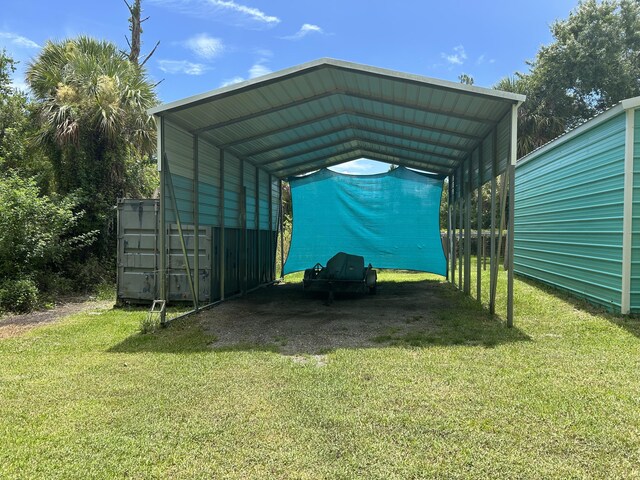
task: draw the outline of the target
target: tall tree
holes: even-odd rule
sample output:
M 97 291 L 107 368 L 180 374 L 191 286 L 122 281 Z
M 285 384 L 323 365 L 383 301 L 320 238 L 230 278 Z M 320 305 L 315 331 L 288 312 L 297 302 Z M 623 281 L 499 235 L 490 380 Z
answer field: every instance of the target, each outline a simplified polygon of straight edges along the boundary
M 514 77 L 502 79 L 494 88 L 528 95 L 519 112 L 519 134 L 518 155 L 523 155 L 551 140 L 567 129 L 571 128 L 614 105 L 622 99 L 640 95 L 640 0 L 584 0 L 572 11 L 567 19 L 554 22 L 550 28 L 555 40 L 549 45 L 541 47 L 534 60 L 528 63 L 529 73 L 516 73 Z
M 554 22 L 550 28 L 555 42 L 541 48 L 531 66 L 532 91 L 543 93 L 553 114 L 563 119 L 568 128 L 603 111 L 624 98 L 640 95 L 640 2 L 636 0 L 583 0 L 567 19 Z
M 132 62 L 111 43 L 82 36 L 58 42 L 47 42 L 40 53 L 27 68 L 27 79 L 37 104 L 37 116 L 39 123 L 38 142 L 47 152 L 52 162 L 58 190 L 63 194 L 78 192 L 84 200 L 80 205 L 86 212 L 87 230 L 99 230 L 104 233 L 99 243 L 108 251 L 106 240 L 112 209 L 118 196 L 148 194 L 143 191 L 138 177 L 129 174 L 132 170 L 141 172 L 155 148 L 155 127 L 153 119 L 146 110 L 157 103 L 153 87 L 142 68 Z
M 149 54 L 140 63 L 140 57 L 142 42 L 141 38 L 143 30 L 142 29 L 142 23 L 149 19 L 149 17 L 142 19 L 141 16 L 142 11 L 141 4 L 141 0 L 134 0 L 133 4 L 128 3 L 127 0 L 123 0 L 129 10 L 130 14 L 129 21 L 129 28 L 131 36 L 131 39 L 125 37 L 130 48 L 128 55 L 129 60 L 134 64 L 143 66 L 151 57 L 159 46 L 160 42 L 159 40 Z

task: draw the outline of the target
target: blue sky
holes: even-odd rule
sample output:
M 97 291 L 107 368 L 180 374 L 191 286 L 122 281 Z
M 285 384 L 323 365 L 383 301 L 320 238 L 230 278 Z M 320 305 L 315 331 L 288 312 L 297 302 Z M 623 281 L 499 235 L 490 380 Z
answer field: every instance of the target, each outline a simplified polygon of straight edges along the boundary
M 143 54 L 149 51 L 158 40 L 162 43 L 147 65 L 152 78 L 159 81 L 158 94 L 164 103 L 322 57 L 330 57 L 454 81 L 462 72 L 473 76 L 476 85 L 490 87 L 502 77 L 527 69 L 525 61 L 533 58 L 540 45 L 552 42 L 549 26 L 554 20 L 566 18 L 578 0 L 499 1 L 337 0 L 142 0 L 143 14 L 151 18 L 143 24 Z M 108 39 L 126 48 L 128 10 L 122 0 L 60 0 L 55 2 L 30 0 L 2 0 L 0 23 L 0 46 L 21 63 L 14 79 L 15 86 L 24 87 L 24 68 L 48 39 L 58 40 L 82 34 Z M 338 170 L 354 173 L 373 173 L 389 168 L 376 162 L 354 161 Z

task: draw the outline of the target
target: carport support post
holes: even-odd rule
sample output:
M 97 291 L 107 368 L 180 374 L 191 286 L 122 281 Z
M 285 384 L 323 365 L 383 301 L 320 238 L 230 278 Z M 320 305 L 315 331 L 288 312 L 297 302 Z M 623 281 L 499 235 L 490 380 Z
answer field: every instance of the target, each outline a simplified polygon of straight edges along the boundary
M 268 178 L 269 186 L 268 184 L 269 218 L 269 276 L 267 281 L 270 282 L 275 279 L 275 256 L 276 254 L 274 246 L 273 229 L 273 177 L 269 173 Z
M 167 262 L 166 255 L 166 199 L 165 197 L 166 193 L 164 159 L 164 117 L 160 116 L 157 122 L 157 141 L 158 169 L 160 172 L 160 212 L 159 265 L 159 272 L 157 272 L 157 281 L 159 281 L 159 287 L 160 299 L 167 301 L 166 276 L 166 266 Z M 164 323 L 164 317 L 160 320 Z
M 247 290 L 247 233 L 246 210 L 246 197 L 247 199 L 246 188 L 244 185 L 244 175 L 245 163 L 243 159 L 240 159 L 240 175 L 239 198 L 239 208 L 240 206 L 239 222 L 241 229 L 240 254 L 240 259 L 241 293 L 245 294 Z
M 193 211 L 194 233 L 194 280 L 195 302 L 195 311 L 199 310 L 200 299 L 199 296 L 200 291 L 199 282 L 200 271 L 199 256 L 200 247 L 199 246 L 199 168 L 198 135 L 194 135 L 193 149 L 194 153 L 193 194 Z
M 482 257 L 484 241 L 482 235 L 482 213 L 483 203 L 482 192 L 483 152 L 482 143 L 479 148 L 478 159 L 478 179 L 477 184 L 478 188 L 477 193 L 477 271 L 476 275 L 477 293 L 477 298 L 478 302 L 482 303 L 481 290 Z
M 464 258 L 463 245 L 463 239 L 464 219 L 463 221 L 464 196 L 465 180 L 463 174 L 463 169 L 462 165 L 459 169 L 459 175 L 460 181 L 459 181 L 458 214 L 459 227 L 458 228 L 458 255 L 459 259 L 458 266 L 458 289 L 463 290 L 463 262 Z
M 447 183 L 448 184 L 447 209 L 447 278 L 450 283 L 452 282 L 451 278 L 452 266 L 451 257 L 453 248 L 452 247 L 452 228 L 451 230 L 452 222 L 452 189 L 451 187 L 452 177 L 453 176 L 449 175 Z
M 465 181 L 465 224 L 464 247 L 464 293 L 470 296 L 471 249 L 471 172 L 472 168 L 471 155 L 468 159 L 467 174 Z
M 258 284 L 260 284 L 261 278 L 261 263 L 262 259 L 261 254 L 260 222 L 260 170 L 256 165 L 255 170 L 256 185 L 255 196 L 255 208 L 256 212 L 255 217 L 256 239 L 256 250 L 257 254 L 256 261 L 254 267 L 258 267 L 256 272 Z
M 491 173 L 491 193 L 490 206 L 491 214 L 490 237 L 490 289 L 489 310 L 491 314 L 495 314 L 495 287 L 494 276 L 495 278 L 494 268 L 496 261 L 495 255 L 496 251 L 495 225 L 496 221 L 496 192 L 497 186 L 496 182 L 497 166 L 497 130 L 494 129 L 493 136 L 493 147 Z
M 283 183 L 281 179 L 279 181 L 280 200 L 279 213 L 280 211 L 279 219 L 280 241 L 280 258 L 281 262 L 280 277 L 281 280 L 284 279 L 284 213 L 283 190 Z
M 226 258 L 225 251 L 226 248 L 225 243 L 225 195 L 224 188 L 225 184 L 224 179 L 224 165 L 225 159 L 224 150 L 220 149 L 220 174 L 219 197 L 219 221 L 220 225 L 219 258 L 220 301 L 225 299 L 225 273 L 226 267 L 225 262 Z
M 508 256 L 507 312 L 507 327 L 513 327 L 514 307 L 514 235 L 515 227 L 514 222 L 515 192 L 515 167 L 517 159 L 517 115 L 519 104 L 512 105 L 511 126 L 510 157 L 508 166 L 509 188 L 509 224 L 507 256 Z
M 455 174 L 449 177 L 452 181 L 451 190 L 450 206 L 451 218 L 451 240 L 450 263 L 451 267 L 450 270 L 451 282 L 455 287 L 456 267 L 456 212 L 455 208 L 456 206 L 455 191 L 457 187 L 457 178 Z

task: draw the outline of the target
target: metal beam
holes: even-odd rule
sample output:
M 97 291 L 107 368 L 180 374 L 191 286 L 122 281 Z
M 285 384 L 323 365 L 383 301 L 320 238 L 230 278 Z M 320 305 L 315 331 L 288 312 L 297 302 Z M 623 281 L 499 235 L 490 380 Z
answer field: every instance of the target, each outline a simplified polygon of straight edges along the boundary
M 476 293 L 478 302 L 482 304 L 482 298 L 481 294 L 482 290 L 482 247 L 484 243 L 482 232 L 482 216 L 483 204 L 482 189 L 483 185 L 482 181 L 483 161 L 483 149 L 481 144 L 478 150 L 478 170 L 477 193 L 477 199 L 476 203 L 477 209 L 477 258 L 476 281 Z
M 412 160 L 421 161 L 428 161 L 431 163 L 450 168 L 452 168 L 461 160 L 455 158 L 398 145 L 390 145 L 386 143 L 356 136 L 352 136 L 346 139 L 308 149 L 295 155 L 283 157 L 260 164 L 259 165 L 264 167 L 268 165 L 279 163 L 330 148 L 353 142 L 365 143 L 367 147 L 360 148 L 369 148 L 369 144 L 381 147 L 386 147 L 416 154 L 425 157 L 420 159 L 414 158 Z M 432 160 L 433 157 L 440 158 L 448 162 L 446 164 L 438 162 Z M 307 159 L 300 162 L 296 162 L 295 165 L 315 160 L 313 159 Z M 386 152 L 392 156 L 393 153 Z
M 206 127 L 200 128 L 192 131 L 192 133 L 198 134 L 214 130 L 233 125 L 264 116 L 290 109 L 295 109 L 303 105 L 314 102 L 343 93 L 341 90 L 331 90 L 326 92 L 297 100 L 291 102 L 244 115 L 235 117 L 225 121 L 212 124 Z
M 248 266 L 247 257 L 247 231 L 246 208 L 247 191 L 244 182 L 244 176 L 245 162 L 240 158 L 240 179 L 238 195 L 239 197 L 239 210 L 240 237 L 239 259 L 240 287 L 242 295 L 246 293 L 248 280 L 247 279 L 247 270 Z
M 495 314 L 495 288 L 496 284 L 495 279 L 495 265 L 498 261 L 495 257 L 496 251 L 496 237 L 495 233 L 496 215 L 496 197 L 497 183 L 496 179 L 497 167 L 497 129 L 494 129 L 492 145 L 493 144 L 491 171 L 491 196 L 490 205 L 491 215 L 490 238 L 490 285 L 489 310 L 491 314 Z
M 459 183 L 458 212 L 459 217 L 458 219 L 459 223 L 458 236 L 458 255 L 459 259 L 458 268 L 458 289 L 463 290 L 463 262 L 464 264 L 463 249 L 464 246 L 463 241 L 464 222 L 463 215 L 463 207 L 465 182 L 463 165 L 458 166 L 460 182 Z
M 240 152 L 248 158 L 253 158 L 280 150 L 292 147 L 296 145 L 305 144 L 310 141 L 336 134 L 347 130 L 351 130 L 355 132 L 363 132 L 377 134 L 396 139 L 409 141 L 429 146 L 434 146 L 454 150 L 463 154 L 468 153 L 468 151 L 455 144 L 439 141 L 434 141 L 415 136 L 400 134 L 381 129 L 372 128 L 355 123 L 351 123 L 346 125 L 298 138 L 292 141 L 282 142 L 276 145 L 261 149 L 262 150 L 247 152 Z
M 364 152 L 362 156 L 355 158 L 369 158 L 367 152 L 379 155 L 389 156 L 389 163 L 399 163 L 407 165 L 407 161 L 402 161 L 408 157 L 402 156 L 393 156 L 392 154 L 375 149 L 368 144 L 366 147 L 359 146 L 339 152 L 334 155 L 325 155 L 319 158 L 309 159 L 290 166 L 283 167 L 278 170 L 273 170 L 272 173 L 279 177 L 283 177 L 311 171 L 317 168 L 326 167 L 344 162 L 349 160 L 345 159 L 334 163 L 325 163 L 326 159 L 340 155 L 344 155 L 355 151 Z M 433 167 L 440 167 L 435 173 L 450 172 L 453 167 L 451 164 L 444 164 L 436 162 L 432 162 L 422 159 L 409 158 L 408 160 L 416 163 L 411 167 L 424 170 L 436 169 Z M 370 159 L 376 160 L 374 157 Z
M 517 135 L 518 117 L 517 115 L 519 104 L 512 105 L 509 152 L 509 163 L 507 170 L 509 181 L 509 195 L 508 218 L 509 222 L 507 255 L 508 272 L 507 287 L 507 327 L 513 327 L 514 317 L 514 241 L 515 224 L 514 220 L 515 202 L 515 169 L 517 158 Z
M 222 144 L 218 148 L 225 149 L 229 149 L 245 143 L 250 143 L 254 141 L 266 138 L 286 132 L 292 131 L 339 117 L 348 116 L 382 122 L 397 126 L 435 133 L 455 138 L 477 142 L 482 140 L 484 136 L 470 134 L 452 129 L 427 125 L 423 123 L 412 122 L 387 116 L 379 115 L 371 113 L 359 112 L 352 109 L 345 109 L 338 112 L 334 112 L 304 121 L 294 123 L 281 127 L 259 133 L 251 136 Z
M 472 165 L 472 158 L 468 157 L 467 162 L 467 173 L 465 181 L 465 232 L 464 249 L 465 253 L 464 262 L 464 293 L 470 295 L 471 274 L 471 222 L 471 193 L 472 187 L 471 183 Z
M 447 197 L 447 280 L 452 284 L 451 275 L 452 270 L 451 268 L 452 242 L 452 176 L 449 174 L 447 182 L 448 186 Z
M 495 126 L 498 121 L 490 117 L 453 112 L 449 109 L 442 109 L 431 107 L 420 106 L 412 103 L 385 100 L 378 97 L 357 93 L 344 89 L 335 89 L 326 92 L 297 100 L 284 104 L 243 115 L 226 121 L 220 122 L 201 128 L 195 130 L 191 133 L 199 134 L 204 132 L 222 128 L 289 109 L 293 109 L 309 103 L 315 102 L 329 97 L 336 96 L 352 98 L 408 110 L 417 111 L 429 115 L 434 115 L 457 119 L 469 122 L 478 123 L 484 125 Z
M 160 173 L 160 230 L 159 249 L 160 253 L 159 258 L 159 270 L 156 274 L 156 282 L 159 282 L 160 300 L 168 301 L 166 279 L 167 260 L 166 251 L 167 240 L 166 223 L 166 184 L 164 164 L 165 157 L 164 124 L 164 117 L 162 116 L 157 119 L 157 137 L 158 145 L 157 149 L 158 161 L 158 169 Z
M 219 212 L 220 218 L 219 222 L 220 226 L 219 255 L 219 260 L 220 300 L 225 300 L 225 286 L 226 264 L 225 226 L 225 192 L 224 190 L 225 186 L 224 175 L 225 151 L 220 148 L 220 173 L 219 196 Z
M 373 95 L 368 95 L 346 91 L 340 93 L 349 98 L 354 98 L 362 100 L 405 109 L 408 109 L 431 115 L 436 115 L 455 118 L 460 120 L 494 126 L 498 123 L 494 118 L 485 116 L 453 112 L 451 109 L 443 109 L 421 106 L 415 103 L 407 103 L 394 100 L 388 100 L 382 99 Z
M 259 284 L 261 281 L 261 261 L 262 257 L 261 252 L 260 223 L 260 181 L 259 183 L 261 169 L 255 167 L 255 212 L 256 210 L 255 217 L 256 243 L 256 270 L 257 280 Z
M 454 180 L 451 189 L 450 207 L 452 219 L 452 225 L 451 248 L 450 254 L 451 258 L 451 284 L 456 286 L 456 271 L 457 249 L 456 239 L 457 231 L 456 233 L 457 223 L 457 201 L 456 190 L 459 188 L 458 185 L 459 180 L 457 171 L 449 177 Z
M 268 191 L 269 213 L 269 271 L 269 276 L 267 280 L 269 282 L 273 281 L 275 277 L 274 273 L 275 267 L 275 251 L 273 243 L 274 240 L 273 235 L 273 180 L 272 174 L 268 174 Z
M 283 182 L 280 178 L 279 182 L 280 198 L 279 219 L 280 241 L 281 250 L 280 253 L 281 264 L 280 279 L 284 279 L 284 213 L 283 190 Z
M 193 148 L 194 155 L 193 159 L 194 163 L 193 168 L 193 186 L 194 190 L 193 197 L 193 210 L 194 232 L 194 280 L 195 302 L 195 309 L 198 310 L 200 303 L 200 287 L 199 283 L 200 271 L 200 265 L 199 226 L 199 206 L 200 202 L 199 195 L 199 140 L 197 135 L 194 135 Z
M 187 251 L 179 212 L 174 187 L 166 153 L 165 152 L 164 168 L 166 176 L 168 180 L 168 191 L 172 201 L 172 208 L 173 206 L 183 257 L 184 265 L 189 287 L 191 293 L 195 311 L 197 308 L 197 302 L 191 270 Z

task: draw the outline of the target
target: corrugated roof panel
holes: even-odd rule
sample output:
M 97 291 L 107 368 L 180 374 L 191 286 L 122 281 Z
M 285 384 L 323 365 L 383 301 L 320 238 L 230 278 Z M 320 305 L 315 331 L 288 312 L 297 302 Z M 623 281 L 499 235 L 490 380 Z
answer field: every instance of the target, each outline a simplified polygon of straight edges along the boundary
M 297 168 L 299 158 L 290 156 L 295 149 L 307 150 L 332 140 L 341 126 L 351 124 L 355 129 L 350 133 L 360 137 L 359 143 L 371 143 L 367 148 L 379 152 L 378 144 L 383 142 L 414 150 L 426 149 L 424 141 L 432 142 L 431 153 L 460 158 L 481 140 L 513 104 L 523 100 L 522 96 L 334 60 L 324 59 L 229 87 L 153 109 L 153 113 L 161 114 L 182 127 L 201 136 L 216 145 L 224 145 L 238 155 L 260 155 L 271 160 L 277 155 L 287 156 L 288 160 L 273 164 L 272 172 L 281 171 L 287 161 Z M 387 145 L 383 151 L 393 155 L 407 155 L 399 151 L 391 153 L 393 147 Z M 368 126 L 366 136 L 357 127 Z M 316 156 L 306 155 L 315 166 Z M 334 155 L 341 152 L 333 151 L 326 154 Z M 437 162 L 428 164 L 439 168 Z

